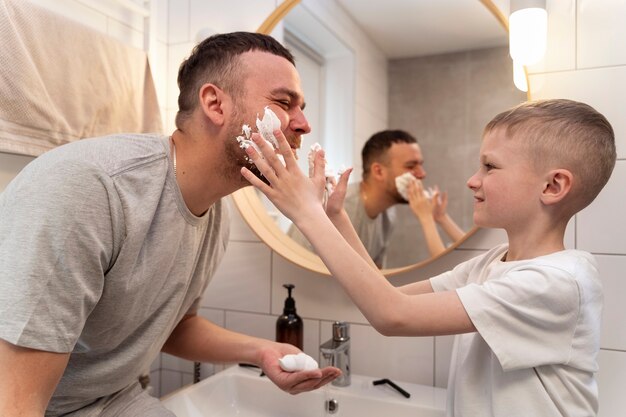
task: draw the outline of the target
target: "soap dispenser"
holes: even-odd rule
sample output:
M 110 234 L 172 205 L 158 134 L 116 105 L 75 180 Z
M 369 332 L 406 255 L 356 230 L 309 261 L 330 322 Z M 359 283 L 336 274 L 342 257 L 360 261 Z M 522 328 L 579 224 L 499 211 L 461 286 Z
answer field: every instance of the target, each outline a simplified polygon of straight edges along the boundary
M 276 341 L 278 342 L 291 344 L 297 347 L 301 350 L 303 349 L 303 321 L 296 313 L 295 301 L 292 297 L 292 290 L 296 287 L 292 284 L 286 284 L 282 285 L 288 290 L 288 296 L 285 300 L 283 314 L 278 317 L 276 324 Z

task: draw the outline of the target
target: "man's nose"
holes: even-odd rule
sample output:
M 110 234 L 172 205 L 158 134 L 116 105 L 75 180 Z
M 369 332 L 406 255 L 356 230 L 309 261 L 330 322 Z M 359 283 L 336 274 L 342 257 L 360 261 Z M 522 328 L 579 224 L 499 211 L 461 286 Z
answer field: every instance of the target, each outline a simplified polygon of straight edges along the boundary
M 421 165 L 417 165 L 413 170 L 413 172 L 412 172 L 415 177 L 421 180 L 425 178 L 426 174 L 426 172 L 423 166 Z
M 300 134 L 307 134 L 311 132 L 311 127 L 304 113 L 301 109 L 298 109 L 296 115 L 291 119 L 290 124 L 291 129 L 296 132 Z

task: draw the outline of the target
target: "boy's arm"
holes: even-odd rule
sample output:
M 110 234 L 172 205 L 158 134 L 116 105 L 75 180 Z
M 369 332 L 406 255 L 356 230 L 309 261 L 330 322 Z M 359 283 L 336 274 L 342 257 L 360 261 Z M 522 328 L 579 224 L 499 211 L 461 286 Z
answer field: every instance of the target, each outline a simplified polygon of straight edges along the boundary
M 323 154 L 318 154 L 316 158 L 316 171 L 312 179 L 307 178 L 299 169 L 290 148 L 281 132 L 275 131 L 286 166 L 282 164 L 270 146 L 252 136 L 265 155 L 263 160 L 251 146 L 246 151 L 271 185 L 266 185 L 247 169 L 242 167 L 242 175 L 256 187 L 266 194 L 275 205 L 296 224 L 313 245 L 333 276 L 337 279 L 375 329 L 385 335 L 422 336 L 460 333 L 476 331 L 455 291 L 417 294 L 406 294 L 392 286 L 379 271 L 359 255 L 345 240 L 326 214 L 321 203 L 321 191 L 325 184 Z
M 435 206 L 434 205 L 433 215 L 435 220 L 443 229 L 453 242 L 460 240 L 466 233 L 461 229 L 447 212 L 447 193 L 443 192 L 439 197 L 439 190 L 436 190 L 433 199 Z
M 392 286 L 379 271 L 364 260 L 344 241 L 322 212 L 314 220 L 302 225 L 302 231 L 311 242 L 331 273 L 339 282 L 374 328 L 382 334 L 389 336 L 428 336 L 463 333 L 476 331 L 455 290 L 433 293 L 429 280 L 416 283 L 398 289 Z
M 378 268 L 360 239 L 348 215 L 343 206 L 346 192 L 348 179 L 352 169 L 350 168 L 342 174 L 335 188 L 329 197 L 326 207 L 326 213 L 335 227 L 352 248 L 371 266 L 376 269 Z
M 7 416 L 42 417 L 44 414 L 51 397 L 65 369 L 69 359 L 69 353 L 55 353 L 20 347 L 0 339 L 0 416 Z
M 433 293 L 434 291 L 431 284 L 429 279 L 424 280 L 405 285 L 401 287 L 398 287 L 398 290 L 405 294 L 410 295 L 415 295 L 429 293 Z
M 445 246 L 439 234 L 433 213 L 434 208 L 432 204 L 424 194 L 421 183 L 416 180 L 410 182 L 408 188 L 409 205 L 411 209 L 420 222 L 430 255 L 434 256 L 444 251 Z

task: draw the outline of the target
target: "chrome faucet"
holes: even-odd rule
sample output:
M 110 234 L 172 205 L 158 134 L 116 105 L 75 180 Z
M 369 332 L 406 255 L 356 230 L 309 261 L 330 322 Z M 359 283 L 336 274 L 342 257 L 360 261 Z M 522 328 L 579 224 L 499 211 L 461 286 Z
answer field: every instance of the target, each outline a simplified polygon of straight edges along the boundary
M 351 381 L 350 374 L 350 348 L 349 323 L 337 321 L 333 323 L 333 337 L 320 346 L 321 359 L 323 366 L 333 366 L 338 368 L 342 371 L 342 375 L 333 381 L 332 385 L 343 387 L 350 385 Z

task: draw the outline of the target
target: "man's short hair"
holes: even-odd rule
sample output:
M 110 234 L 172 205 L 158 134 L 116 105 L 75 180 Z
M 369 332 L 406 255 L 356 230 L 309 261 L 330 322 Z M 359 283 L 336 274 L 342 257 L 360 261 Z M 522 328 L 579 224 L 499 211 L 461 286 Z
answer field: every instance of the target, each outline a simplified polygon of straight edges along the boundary
M 375 162 L 380 162 L 385 163 L 386 155 L 388 150 L 395 143 L 417 144 L 416 138 L 409 133 L 403 130 L 386 130 L 375 133 L 367 140 L 361 152 L 363 175 L 364 180 L 369 175 L 371 166 Z
M 243 84 L 242 79 L 244 75 L 239 60 L 241 54 L 252 51 L 259 51 L 266 52 L 283 57 L 295 65 L 294 56 L 276 40 L 270 36 L 258 33 L 244 32 L 232 32 L 234 33 L 217 34 L 205 39 L 194 47 L 190 56 L 180 64 L 177 81 L 180 92 L 178 102 L 179 109 L 176 118 L 176 125 L 180 129 L 185 120 L 192 114 L 198 104 L 198 94 L 203 84 L 212 83 L 228 93 L 236 101 L 243 93 Z
M 587 104 L 565 99 L 551 99 L 525 102 L 494 117 L 485 127 L 484 134 L 497 129 L 504 129 L 507 136 L 523 142 L 531 159 L 537 168 L 567 168 L 575 177 L 571 210 L 572 215 L 581 210 L 592 202 L 608 181 L 616 162 L 616 151 L 613 127 L 603 115 Z

